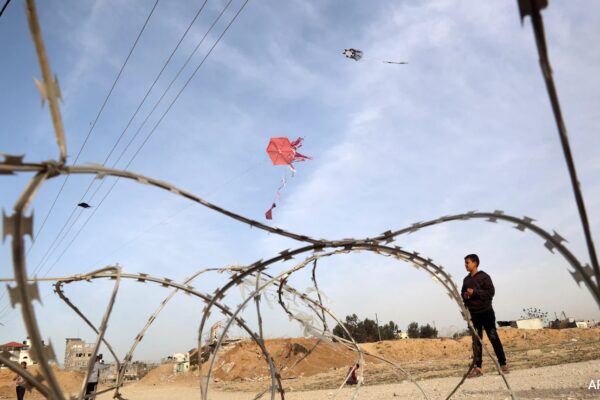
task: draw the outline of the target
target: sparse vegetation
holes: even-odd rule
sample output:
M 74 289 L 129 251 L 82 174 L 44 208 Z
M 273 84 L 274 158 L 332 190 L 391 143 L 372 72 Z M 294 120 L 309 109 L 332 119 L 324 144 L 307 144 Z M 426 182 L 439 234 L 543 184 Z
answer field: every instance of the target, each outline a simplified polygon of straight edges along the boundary
M 521 315 L 520 319 L 533 319 L 537 318 L 541 319 L 544 323 L 544 324 L 548 324 L 548 312 L 544 312 L 540 309 L 539 309 L 532 307 L 528 307 L 530 308 L 523 309 L 523 315 Z
M 344 326 L 352 336 L 357 343 L 375 342 L 379 340 L 379 335 L 381 335 L 381 340 L 391 340 L 396 339 L 396 333 L 398 329 L 398 326 L 395 322 L 391 321 L 384 325 L 379 325 L 379 332 L 376 321 L 366 318 L 361 322 L 356 314 L 353 314 L 345 317 Z M 337 324 L 333 330 L 334 335 L 348 339 L 349 339 L 348 335 L 341 325 Z
M 407 333 L 410 338 L 437 338 L 438 334 L 438 330 L 434 327 L 429 324 L 419 326 L 417 322 L 411 322 L 407 328 Z
M 412 322 L 408 325 L 407 329 L 407 333 L 410 339 L 411 338 L 419 338 L 419 327 L 417 322 Z
M 465 329 L 465 330 L 457 332 L 452 335 L 452 338 L 456 340 L 466 336 L 470 336 L 471 335 L 471 331 L 469 329 Z

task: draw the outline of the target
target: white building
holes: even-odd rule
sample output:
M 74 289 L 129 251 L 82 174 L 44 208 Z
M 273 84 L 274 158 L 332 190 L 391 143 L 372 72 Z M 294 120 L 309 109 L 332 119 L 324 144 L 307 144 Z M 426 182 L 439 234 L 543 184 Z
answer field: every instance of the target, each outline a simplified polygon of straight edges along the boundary
M 172 358 L 173 360 L 173 372 L 176 373 L 185 373 L 189 371 L 190 367 L 189 351 L 185 353 L 175 353 Z
M 28 337 L 26 340 L 21 343 L 15 342 L 10 342 L 0 345 L 0 352 L 6 351 L 11 354 L 9 360 L 19 364 L 22 362 L 26 362 L 27 366 L 30 366 L 36 364 L 30 357 L 31 342 Z M 0 367 L 3 368 L 6 367 L 0 363 Z
M 403 332 L 402 330 L 398 330 L 396 333 L 396 339 L 409 339 L 407 332 Z
M 517 328 L 522 329 L 543 329 L 544 325 L 542 319 L 538 318 L 533 318 L 531 319 L 527 319 L 517 320 L 516 323 L 517 324 Z

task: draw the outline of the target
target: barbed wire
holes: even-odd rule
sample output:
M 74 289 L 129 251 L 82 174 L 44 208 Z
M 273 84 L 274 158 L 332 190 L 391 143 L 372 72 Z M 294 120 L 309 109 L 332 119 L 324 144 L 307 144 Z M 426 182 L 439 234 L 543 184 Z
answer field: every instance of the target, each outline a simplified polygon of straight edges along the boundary
M 360 239 L 349 238 L 338 240 L 319 239 L 268 225 L 223 208 L 169 183 L 124 170 L 109 168 L 102 165 L 82 166 L 66 164 L 66 144 L 58 102 L 60 92 L 57 79 L 53 79 L 41 37 L 34 0 L 27 0 L 28 19 L 43 75 L 43 82 L 35 81 L 42 95 L 49 104 L 59 151 L 59 160 L 25 164 L 22 156 L 4 155 L 0 167 L 0 174 L 7 175 L 22 172 L 34 172 L 35 176 L 30 180 L 15 203 L 12 215 L 3 214 L 3 238 L 11 236 L 14 277 L 0 280 L 15 283 L 7 288 L 11 306 L 19 305 L 25 326 L 31 341 L 31 356 L 40 366 L 40 375 L 34 376 L 11 361 L 8 352 L 0 353 L 0 361 L 21 376 L 47 398 L 62 400 L 66 398 L 49 362 L 57 360 L 51 342 L 44 344 L 33 306 L 35 300 L 40 301 L 38 282 L 53 281 L 56 293 L 97 335 L 78 397 L 69 397 L 83 399 L 86 386 L 92 371 L 94 359 L 102 342 L 108 347 L 117 364 L 119 373 L 115 385 L 101 392 L 115 390 L 114 397 L 122 399 L 120 389 L 123 385 L 126 367 L 132 360 L 134 351 L 168 302 L 179 292 L 193 295 L 205 303 L 198 330 L 198 359 L 201 366 L 200 350 L 208 346 L 203 343 L 203 334 L 213 307 L 227 319 L 210 353 L 206 374 L 199 377 L 201 399 L 207 400 L 218 351 L 222 347 L 228 330 L 235 325 L 244 330 L 259 347 L 264 360 L 268 365 L 271 385 L 254 396 L 256 400 L 270 391 L 272 400 L 279 394 L 284 400 L 281 372 L 284 366 L 277 367 L 264 342 L 261 301 L 267 301 L 270 291 L 276 290 L 278 302 L 288 317 L 302 325 L 305 335 L 318 338 L 311 352 L 322 342 L 335 341 L 356 354 L 357 362 L 364 372 L 364 355 L 374 356 L 392 366 L 399 379 L 410 379 L 427 400 L 428 395 L 406 370 L 393 361 L 365 352 L 355 340 L 341 320 L 324 304 L 316 278 L 317 260 L 342 254 L 365 251 L 406 262 L 431 277 L 457 306 L 474 338 L 479 341 L 494 365 L 512 399 L 516 398 L 498 362 L 483 344 L 471 321 L 470 314 L 451 275 L 428 257 L 392 244 L 400 236 L 447 222 L 480 219 L 493 223 L 500 221 L 511 223 L 519 231 L 529 231 L 542 238 L 547 249 L 561 255 L 572 269 L 570 273 L 579 286 L 582 281 L 600 307 L 600 274 L 586 221 L 581 213 L 592 265 L 583 265 L 564 243 L 565 239 L 556 232 L 551 233 L 536 225 L 532 218 L 510 216 L 499 210 L 492 212 L 472 211 L 416 223 L 395 231 L 389 230 L 377 236 Z M 109 266 L 89 273 L 51 278 L 32 278 L 27 275 L 25 251 L 25 236 L 33 236 L 33 217 L 24 215 L 37 191 L 48 180 L 59 175 L 86 174 L 101 179 L 107 176 L 130 179 L 168 191 L 252 227 L 301 242 L 301 247 L 284 250 L 265 260 L 259 260 L 250 265 L 203 269 L 180 283 L 168 278 L 159 278 L 143 273 L 135 274 L 124 272 L 120 266 Z M 120 283 L 124 279 L 153 283 L 173 290 L 150 316 L 121 363 L 105 336 Z M 96 327 L 63 292 L 64 284 L 97 279 L 115 280 L 113 290 L 100 325 Z M 230 273 L 229 279 L 212 294 L 202 293 L 189 284 L 200 275 L 213 271 Z M 546 5 L 543 1 L 519 0 L 522 15 L 532 15 L 538 48 L 543 53 L 540 9 Z M 291 276 L 311 265 L 315 299 L 287 284 Z M 234 309 L 223 301 L 233 288 L 250 291 Z M 258 333 L 254 331 L 242 316 L 252 300 L 256 305 Z M 296 257 L 306 257 L 302 261 L 275 275 L 268 273 L 271 267 Z M 344 331 L 344 337 L 338 336 L 328 329 L 327 318 L 333 319 Z M 462 378 L 446 398 L 451 399 L 474 366 L 473 361 Z M 313 314 L 305 314 L 290 306 L 297 298 Z M 357 398 L 361 385 L 360 381 L 352 391 L 351 398 Z M 561 137 L 566 134 L 562 120 L 557 117 Z M 349 371 L 335 393 L 334 398 L 346 384 Z M 542 67 L 548 80 L 549 63 L 543 62 Z M 248 1 L 246 0 L 232 19 L 234 21 Z

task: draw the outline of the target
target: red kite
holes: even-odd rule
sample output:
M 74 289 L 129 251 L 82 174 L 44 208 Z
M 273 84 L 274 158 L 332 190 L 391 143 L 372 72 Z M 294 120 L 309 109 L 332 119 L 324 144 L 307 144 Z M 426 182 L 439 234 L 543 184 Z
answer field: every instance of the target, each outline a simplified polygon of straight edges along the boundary
M 292 142 L 286 137 L 278 137 L 276 138 L 271 138 L 267 147 L 267 152 L 274 166 L 275 165 L 289 165 L 293 172 L 295 170 L 292 163 L 298 161 L 303 161 L 311 158 L 297 152 L 297 149 L 301 147 L 302 145 L 303 138 L 301 137 Z
M 295 172 L 295 169 L 292 163 L 299 161 L 304 161 L 312 158 L 301 154 L 296 150 L 302 146 L 303 137 L 298 138 L 292 142 L 286 137 L 278 137 L 276 138 L 271 138 L 266 150 L 274 166 L 275 165 L 288 165 L 292 172 L 292 176 Z M 272 210 L 276 207 L 276 203 L 274 201 L 273 204 L 265 214 L 265 216 L 268 220 L 272 220 Z M 280 186 L 277 192 L 277 199 L 280 199 L 281 191 L 285 186 L 288 180 L 284 177 Z

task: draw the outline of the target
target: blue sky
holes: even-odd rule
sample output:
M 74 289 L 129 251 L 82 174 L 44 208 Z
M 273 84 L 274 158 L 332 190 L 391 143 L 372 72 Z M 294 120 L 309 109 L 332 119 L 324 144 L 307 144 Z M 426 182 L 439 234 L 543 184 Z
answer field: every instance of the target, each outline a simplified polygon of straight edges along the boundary
M 271 165 L 265 151 L 270 136 L 306 137 L 303 152 L 315 159 L 298 165 L 298 172 L 288 183 L 270 225 L 320 238 L 365 237 L 448 214 L 501 209 L 510 215 L 534 217 L 542 228 L 558 231 L 581 261 L 588 262 L 583 235 L 539 66 L 529 19 L 521 26 L 516 2 L 414 1 L 279 2 L 251 0 L 128 168 L 173 183 L 227 209 L 261 221 L 286 170 Z M 119 262 L 127 272 L 142 272 L 182 280 L 200 268 L 251 263 L 300 244 L 246 226 L 158 189 L 123 181 L 118 183 L 76 238 L 72 238 L 94 209 L 75 211 L 80 217 L 56 251 L 50 246 L 91 181 L 91 177 L 72 176 L 28 255 L 28 271 L 50 276 L 74 274 Z M 464 275 L 463 255 L 476 251 L 496 284 L 495 306 L 498 319 L 518 319 L 523 308 L 534 307 L 579 318 L 600 318 L 592 297 L 570 278 L 565 260 L 548 252 L 540 239 L 506 225 L 470 221 L 449 223 L 399 238 L 395 244 L 426 254 L 445 267 L 459 283 Z M 70 163 L 74 160 L 153 2 L 149 1 L 39 2 L 38 9 L 48 56 L 65 98 L 62 107 Z M 553 3 L 543 12 L 550 56 L 593 233 L 600 232 L 600 166 L 598 162 L 600 85 L 596 72 L 600 63 L 600 3 L 574 1 Z M 443 333 L 463 328 L 458 310 L 429 278 L 405 264 L 364 253 L 323 260 L 318 275 L 329 306 L 340 318 L 352 312 L 405 326 L 411 321 L 434 322 Z M 0 150 L 35 161 L 58 157 L 47 106 L 43 108 L 31 77 L 41 77 L 22 4 L 13 1 L 0 20 L 2 128 Z M 201 3 L 160 1 L 77 163 L 103 162 Z M 173 302 L 139 348 L 138 358 L 156 358 L 194 346 L 202 306 L 184 295 Z M 128 282 L 124 285 L 107 335 L 122 353 L 167 291 Z M 210 0 L 107 164 L 111 166 L 225 3 Z M 93 336 L 52 293 L 50 285 L 41 285 L 45 305 L 37 308 L 44 337 L 51 338 L 62 362 L 64 337 L 80 336 L 89 341 Z M 139 134 L 116 167 L 124 167 L 184 82 L 242 3 L 235 1 Z M 99 322 L 110 292 L 110 283 L 83 283 L 66 288 L 71 299 Z M 46 183 L 32 204 L 36 233 L 64 179 L 60 176 Z M 281 311 L 266 309 L 266 332 L 270 337 L 299 335 L 301 331 Z M 20 340 L 25 334 L 19 312 L 0 312 L 0 341 Z M 0 202 L 9 211 L 30 175 L 1 177 Z M 9 239 L 0 249 L 1 276 L 12 277 Z M 224 281 L 222 275 L 210 275 L 196 285 L 210 293 Z M 362 49 L 365 57 L 358 63 L 340 55 L 347 46 Z M 96 206 L 114 181 L 107 179 L 94 198 L 84 198 Z M 291 281 L 302 290 L 309 285 L 309 271 Z M 404 67 L 378 63 L 385 59 L 409 61 Z M 8 302 L 1 294 L 0 311 Z M 50 248 L 49 262 L 41 263 Z

